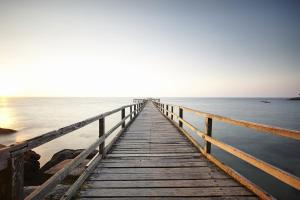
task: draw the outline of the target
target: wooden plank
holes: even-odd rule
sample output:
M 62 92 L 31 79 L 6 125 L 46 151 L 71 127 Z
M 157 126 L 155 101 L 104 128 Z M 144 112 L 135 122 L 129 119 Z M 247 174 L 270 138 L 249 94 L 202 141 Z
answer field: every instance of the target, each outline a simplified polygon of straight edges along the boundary
M 153 152 L 162 151 L 170 151 L 170 150 L 174 152 L 172 153 L 176 153 L 181 151 L 194 153 L 199 151 L 191 148 L 179 148 L 175 150 L 169 147 L 168 148 L 164 148 L 158 149 L 160 148 L 153 148 L 149 147 L 147 148 L 123 148 L 113 149 L 112 152 L 116 152 L 120 151 L 118 152 L 124 151 L 140 153 L 141 152 L 146 151 L 150 152 L 149 151 Z
M 132 156 L 124 157 L 108 157 L 106 158 L 112 159 L 129 160 L 151 160 L 155 162 L 155 160 L 158 161 L 164 160 L 169 161 L 171 161 L 175 159 L 184 159 L 188 160 L 195 159 L 203 159 L 203 157 L 202 155 L 196 156 L 177 156 L 161 157 L 154 157 L 144 156 L 140 155 L 142 156 L 138 156 L 130 157 Z
M 179 163 L 175 162 L 155 162 L 151 161 L 145 162 L 147 161 L 142 162 L 138 160 L 134 160 L 134 162 L 120 162 L 102 163 L 97 166 L 99 167 L 118 168 L 124 168 L 126 167 L 131 168 L 138 167 L 143 168 L 152 167 L 199 167 L 208 166 L 207 162 L 201 162 L 197 161 L 193 162 L 183 162 Z
M 129 143 L 125 142 L 123 143 L 122 142 L 114 144 L 115 147 L 120 147 L 125 148 L 125 147 L 129 148 L 140 147 L 140 148 L 149 147 L 155 148 L 168 147 L 176 148 L 177 147 L 189 147 L 193 148 L 192 147 L 184 143 L 178 144 L 177 142 L 176 144 L 172 143 L 150 143 L 152 142 L 145 143 L 147 142 L 143 143 Z
M 172 157 L 170 156 L 182 157 L 180 156 L 184 157 L 188 156 L 193 157 L 198 157 L 201 155 L 198 153 L 162 153 L 158 154 L 152 153 L 154 154 L 108 154 L 107 156 L 108 158 L 115 157 Z
M 195 153 L 199 152 L 197 150 L 193 150 L 187 149 L 188 150 L 180 149 L 173 150 L 171 149 L 139 149 L 139 151 L 133 150 L 114 150 L 110 153 L 113 154 L 151 154 L 156 153 L 154 154 L 169 153 Z
M 117 149 L 112 151 L 111 153 L 128 154 L 133 154 L 131 153 L 140 154 L 156 154 L 173 153 L 198 153 L 198 151 L 197 150 L 189 149 L 174 149 L 176 150 L 169 148 L 158 149 L 154 149 L 148 148 L 144 149 L 138 148 L 140 149 Z
M 183 157 L 178 158 L 168 157 L 169 158 L 162 157 L 164 158 L 156 157 L 146 157 L 142 158 L 138 157 L 131 157 L 125 158 L 127 157 L 124 157 L 120 158 L 107 158 L 101 161 L 101 163 L 112 163 L 116 162 L 121 163 L 142 162 L 141 163 L 145 162 L 160 163 L 178 163 L 197 162 L 202 162 L 211 163 L 204 158 L 205 157 L 195 158 L 181 158 Z
M 150 180 L 144 181 L 146 180 L 128 181 L 90 181 L 86 182 L 86 188 L 175 188 L 182 187 L 180 188 L 189 187 L 193 188 L 204 187 L 221 187 L 240 186 L 239 184 L 231 179 L 219 179 L 215 180 L 211 179 L 204 180 L 206 179 L 202 180 L 159 180 L 161 181 L 153 180 L 148 181 Z
M 131 143 L 130 146 L 131 144 L 134 145 L 150 145 L 148 144 L 153 145 L 166 145 L 181 146 L 179 145 L 189 146 L 189 143 L 184 141 L 173 142 L 167 141 L 161 141 L 163 140 L 157 141 L 140 141 L 134 140 L 136 141 L 130 140 L 132 141 L 127 140 L 126 142 L 124 139 L 124 141 L 114 144 L 115 146 L 119 145 L 123 145 L 124 146 L 129 145 L 129 143 Z
M 170 150 L 176 150 L 178 147 L 178 150 L 191 150 L 191 151 L 195 150 L 199 151 L 197 149 L 189 146 L 183 145 L 179 146 L 176 148 L 173 147 L 175 146 L 169 146 L 167 145 L 163 146 L 159 145 L 161 146 L 156 146 L 149 144 L 145 145 L 134 147 L 136 148 L 129 148 L 127 147 L 126 149 L 126 145 L 120 146 L 119 146 L 116 148 L 112 150 L 119 151 L 124 150 L 128 151 L 145 150 L 158 150 L 162 149 L 168 150 L 172 149 Z
M 218 171 L 220 172 L 220 170 L 217 170 L 206 166 L 204 167 L 187 167 L 183 168 L 179 167 L 169 168 L 98 168 L 93 171 L 93 173 L 97 173 L 108 174 L 108 173 L 113 174 L 167 174 L 169 173 L 174 174 L 179 173 L 183 173 L 187 174 L 187 173 L 191 174 L 194 173 L 198 174 L 202 173 L 203 174 L 212 173 Z
M 180 200 L 184 199 L 181 197 L 107 197 L 109 198 L 101 197 L 93 197 L 93 200 Z M 187 200 L 256 200 L 259 198 L 252 196 L 215 196 L 211 196 L 209 197 L 183 197 Z M 80 200 L 90 200 L 90 198 L 88 198 L 82 197 L 84 198 L 80 198 Z
M 199 174 L 193 173 L 183 174 L 185 173 L 171 174 L 143 174 L 100 174 L 94 173 L 90 176 L 88 180 L 171 180 L 186 179 L 190 180 L 201 179 L 228 179 L 228 176 L 220 173 L 221 172 L 212 172 L 214 173 Z
M 157 140 L 161 139 L 166 140 L 173 140 L 186 141 L 186 139 L 178 136 L 173 136 L 169 135 L 165 136 L 156 136 L 150 135 L 136 136 L 132 136 L 124 135 L 120 138 L 126 140 Z
M 188 197 L 192 196 L 196 197 L 211 196 L 242 196 L 240 195 L 249 196 L 253 195 L 249 191 L 242 187 L 208 187 L 206 188 L 142 188 L 136 189 L 138 188 L 130 189 L 132 188 L 112 189 L 103 189 L 99 188 L 95 189 L 82 190 L 79 194 L 83 197 L 129 197 L 140 197 L 144 196 L 149 197 L 159 197 L 166 196 L 170 197 L 175 196 Z

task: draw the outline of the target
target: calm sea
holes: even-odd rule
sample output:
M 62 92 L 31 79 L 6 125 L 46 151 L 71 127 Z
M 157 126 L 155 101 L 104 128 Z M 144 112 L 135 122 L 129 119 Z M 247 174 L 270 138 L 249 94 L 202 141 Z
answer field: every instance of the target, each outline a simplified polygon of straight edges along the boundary
M 0 127 L 10 128 L 18 130 L 17 134 L 7 135 L 0 135 L 0 143 L 7 145 L 12 143 L 19 142 L 82 120 L 106 111 L 111 110 L 124 105 L 132 103 L 132 98 L 0 98 Z M 162 98 L 160 101 L 190 107 L 201 111 L 208 112 L 228 117 L 276 126 L 296 130 L 300 130 L 300 101 L 289 101 L 285 99 L 275 98 L 166 98 Z M 247 129 L 213 121 L 213 136 L 225 142 L 288 172 L 300 177 L 300 142 L 288 139 L 254 131 Z M 264 189 L 279 199 L 299 199 L 300 192 L 282 183 L 262 172 L 219 149 L 213 147 L 212 152 L 215 156 Z M 73 149 L 84 148 L 93 142 L 98 136 L 98 124 L 95 123 L 43 145 L 35 150 L 42 155 L 41 162 L 43 164 L 56 152 L 62 149 L 69 148 Z M 203 131 L 204 126 L 203 118 L 195 116 L 190 113 L 184 113 L 184 117 L 194 125 Z M 106 119 L 106 131 L 121 119 L 119 113 Z M 262 103 L 261 100 L 267 100 L 272 103 Z M 201 139 L 196 139 L 201 143 Z

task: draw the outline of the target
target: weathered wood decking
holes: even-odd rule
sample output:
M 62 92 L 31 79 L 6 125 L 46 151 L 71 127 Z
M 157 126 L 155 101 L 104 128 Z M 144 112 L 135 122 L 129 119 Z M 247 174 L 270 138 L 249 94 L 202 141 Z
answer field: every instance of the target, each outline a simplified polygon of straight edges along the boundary
M 78 192 L 77 198 L 84 199 L 89 199 L 93 198 L 114 200 L 115 199 L 211 199 L 257 199 L 253 193 L 246 189 L 203 157 L 198 151 L 155 107 L 151 102 L 148 102 L 143 110 L 131 125 L 122 135 L 114 145 L 111 151 L 100 162 Z

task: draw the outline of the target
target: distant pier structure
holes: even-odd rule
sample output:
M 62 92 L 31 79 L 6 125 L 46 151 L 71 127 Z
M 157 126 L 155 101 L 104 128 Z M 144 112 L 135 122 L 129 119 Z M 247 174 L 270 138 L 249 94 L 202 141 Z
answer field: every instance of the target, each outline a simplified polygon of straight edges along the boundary
M 60 183 L 97 148 L 99 152 L 91 159 L 80 176 L 71 185 L 61 199 L 107 199 L 112 200 L 119 199 L 123 200 L 136 199 L 160 199 L 164 200 L 187 199 L 191 200 L 198 199 L 206 200 L 211 199 L 274 199 L 271 195 L 220 161 L 211 154 L 211 146 L 213 145 L 261 170 L 295 189 L 300 190 L 300 179 L 289 173 L 219 140 L 213 137 L 212 125 L 214 120 L 296 140 L 300 140 L 300 132 L 244 121 L 232 119 L 176 105 L 161 103 L 160 99 L 149 98 L 145 99 L 134 99 L 133 103 L 50 132 L 14 145 L 0 149 L 0 175 L 6 178 L 1 180 L 0 187 L 0 199 L 42 199 Z M 24 153 L 57 138 L 95 122 L 98 123 L 99 129 L 95 136 L 95 141 L 86 149 L 75 158 L 27 196 L 24 195 L 23 185 L 24 169 Z M 184 118 L 184 112 L 192 113 L 203 118 L 205 122 L 204 131 L 199 130 Z M 107 131 L 105 128 L 105 118 L 115 113 L 120 113 L 120 121 Z M 203 139 L 205 146 L 201 146 L 187 130 L 192 131 Z M 114 138 L 108 142 L 107 138 L 114 133 Z

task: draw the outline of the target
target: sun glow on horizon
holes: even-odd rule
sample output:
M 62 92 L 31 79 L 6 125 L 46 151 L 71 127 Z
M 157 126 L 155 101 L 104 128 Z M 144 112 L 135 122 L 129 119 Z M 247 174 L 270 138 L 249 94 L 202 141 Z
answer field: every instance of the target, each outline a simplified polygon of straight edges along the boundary
M 4 97 L 0 97 L 0 127 L 3 128 L 12 128 L 14 127 L 14 123 L 12 110 L 7 107 L 8 103 L 7 100 L 8 99 Z

